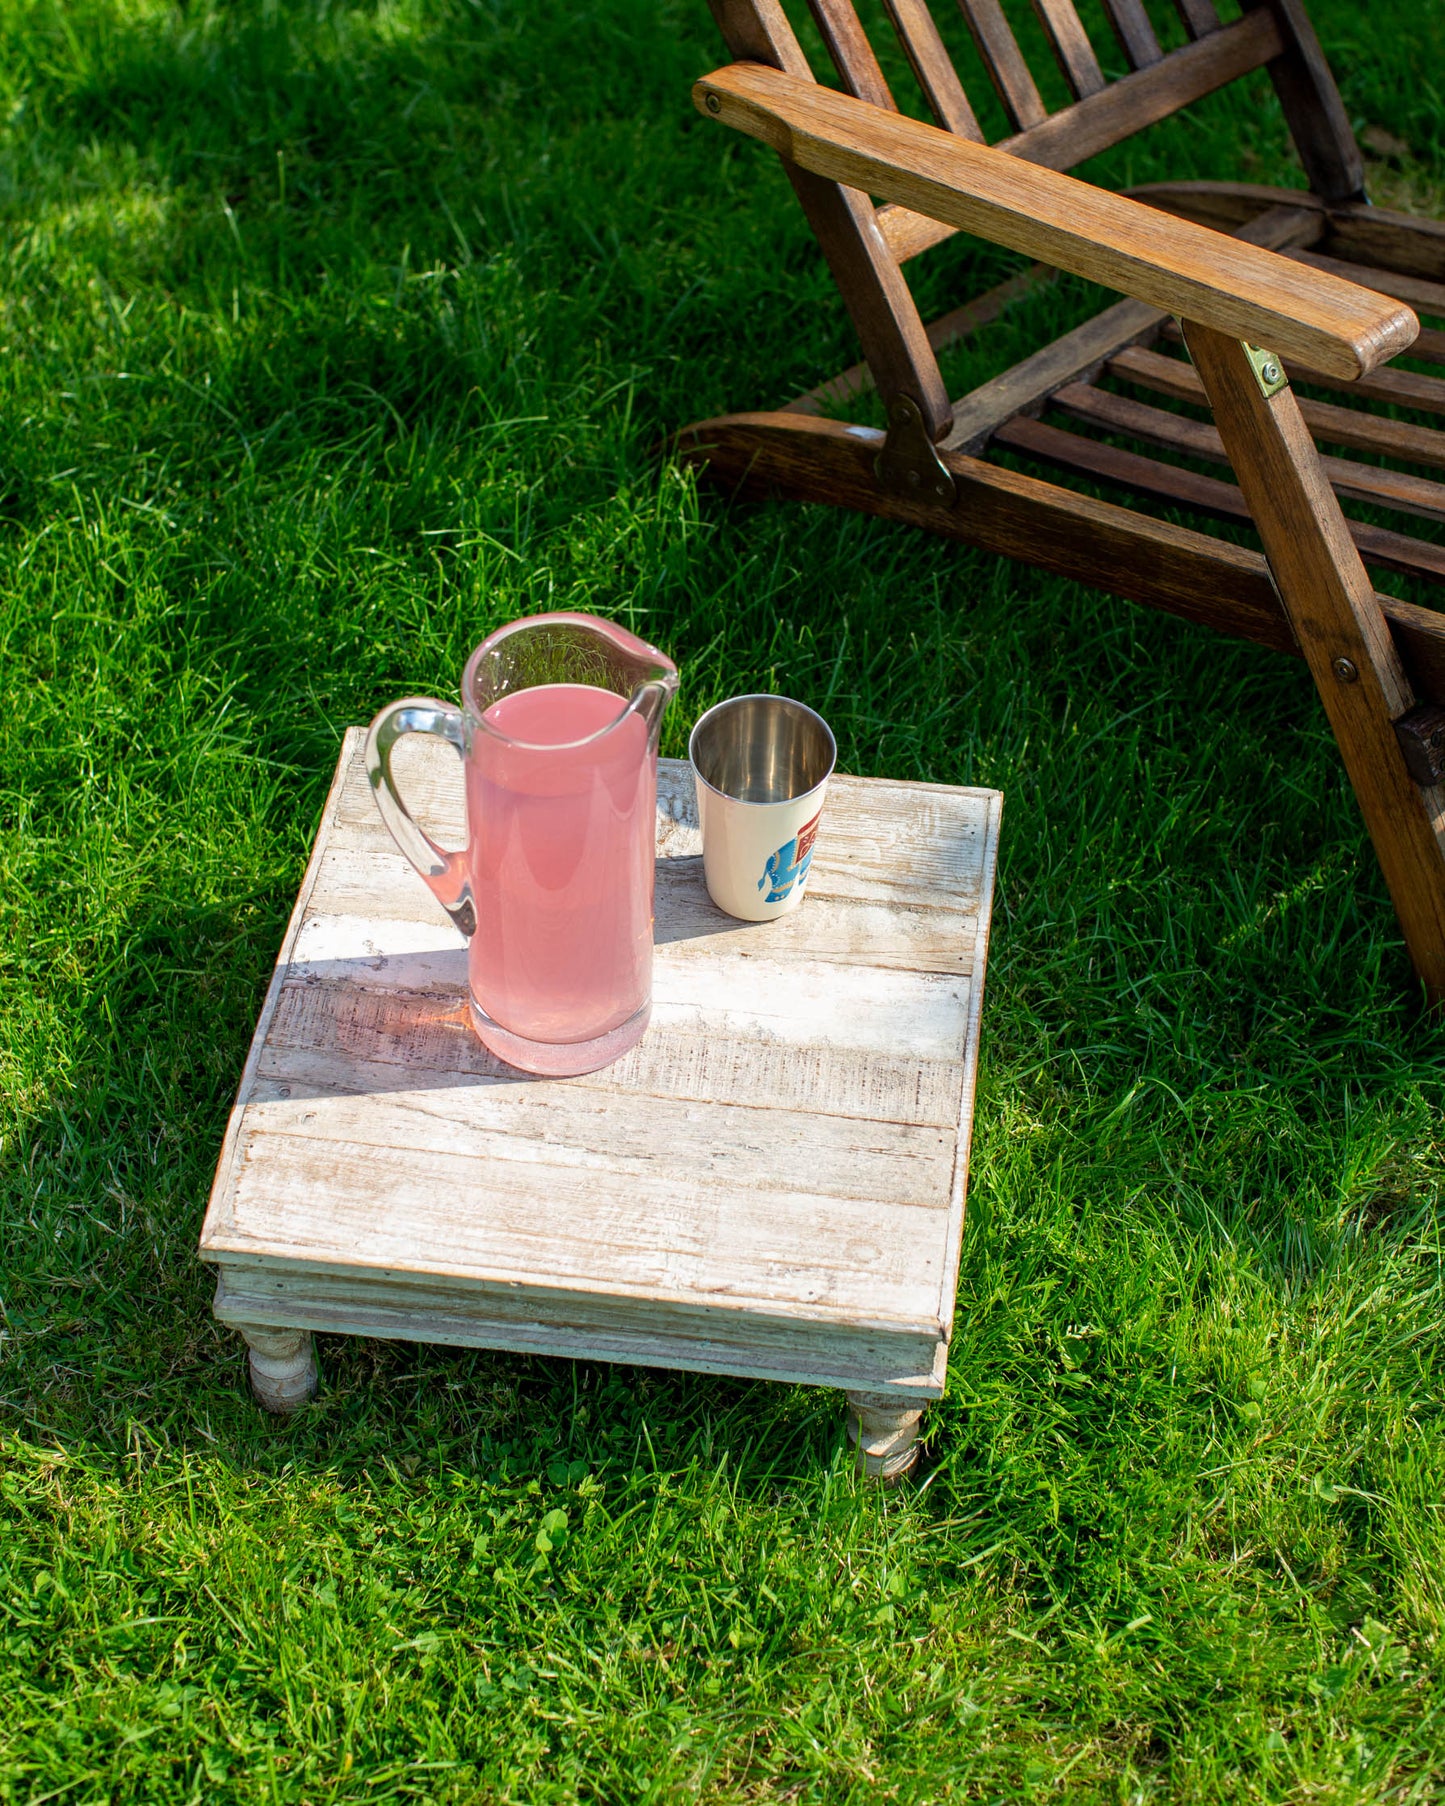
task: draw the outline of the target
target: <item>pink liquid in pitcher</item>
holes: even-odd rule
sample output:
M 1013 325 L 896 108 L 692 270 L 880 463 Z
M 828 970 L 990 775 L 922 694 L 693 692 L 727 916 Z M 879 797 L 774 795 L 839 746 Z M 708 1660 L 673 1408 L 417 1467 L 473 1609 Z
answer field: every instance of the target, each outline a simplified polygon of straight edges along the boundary
M 468 768 L 471 880 L 477 923 L 469 951 L 471 988 L 476 1001 L 493 1021 L 515 1035 L 546 1043 L 583 1041 L 615 1031 L 648 1002 L 650 992 L 657 759 L 647 753 L 648 725 L 637 713 L 619 722 L 628 699 L 590 685 L 551 684 L 513 692 L 489 706 L 482 719 L 502 736 L 477 731 Z

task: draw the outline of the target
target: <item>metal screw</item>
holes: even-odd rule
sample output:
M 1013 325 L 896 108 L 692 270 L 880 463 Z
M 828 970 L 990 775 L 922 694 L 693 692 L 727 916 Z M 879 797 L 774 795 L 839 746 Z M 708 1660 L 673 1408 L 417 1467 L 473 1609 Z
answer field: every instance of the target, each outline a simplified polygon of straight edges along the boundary
M 1264 380 L 1270 384 L 1281 380 L 1282 372 L 1280 367 L 1276 362 L 1268 361 L 1261 366 L 1261 373 Z
M 721 107 L 720 97 L 714 93 L 710 93 L 706 96 L 705 103 L 706 107 L 709 112 L 715 114 L 719 114 Z
M 1359 673 L 1357 667 L 1349 658 L 1341 656 L 1333 660 L 1332 669 L 1338 680 L 1342 683 L 1348 684 L 1357 681 Z

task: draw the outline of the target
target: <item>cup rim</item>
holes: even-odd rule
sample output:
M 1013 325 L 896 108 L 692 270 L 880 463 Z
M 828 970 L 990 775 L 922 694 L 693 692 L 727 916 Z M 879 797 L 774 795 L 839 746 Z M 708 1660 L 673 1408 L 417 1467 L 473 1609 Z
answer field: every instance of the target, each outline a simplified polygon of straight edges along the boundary
M 747 692 L 728 697 L 713 705 L 697 719 L 689 735 L 688 761 L 696 782 L 716 796 L 742 808 L 767 810 L 793 808 L 822 791 L 834 774 L 837 757 L 836 737 L 824 717 L 810 706 L 796 698 L 769 692 Z M 694 750 L 697 735 L 712 716 L 727 708 L 748 701 L 786 703 L 812 717 L 823 730 L 831 750 L 827 767 L 820 779 L 807 790 L 794 796 L 762 802 L 737 797 L 713 784 L 702 773 L 695 759 Z

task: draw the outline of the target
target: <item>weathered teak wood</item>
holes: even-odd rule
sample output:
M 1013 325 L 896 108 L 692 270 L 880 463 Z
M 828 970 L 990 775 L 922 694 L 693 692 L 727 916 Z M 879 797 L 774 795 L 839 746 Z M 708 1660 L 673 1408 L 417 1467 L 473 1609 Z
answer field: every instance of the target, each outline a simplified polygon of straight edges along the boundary
M 986 547 L 1296 654 L 1302 650 L 1270 558 L 981 460 L 1002 452 L 1218 519 L 1258 521 L 1254 486 L 1140 454 L 1140 442 L 1177 459 L 1227 466 L 1239 450 L 1209 420 L 1147 404 L 1138 391 L 1202 406 L 1214 400 L 1192 368 L 1154 348 L 1179 339 L 1174 313 L 1229 339 L 1264 346 L 1290 378 L 1336 394 L 1280 404 L 1321 442 L 1380 462 L 1308 453 L 1310 477 L 1348 500 L 1435 522 L 1445 521 L 1445 486 L 1421 471 L 1445 468 L 1445 377 L 1384 367 L 1397 354 L 1445 367 L 1445 331 L 1418 324 L 1410 307 L 1445 318 L 1445 226 L 1365 205 L 1359 148 L 1301 0 L 1244 0 L 1242 16 L 1224 24 L 1211 0 L 1174 0 L 1190 42 L 1164 54 L 1143 0 L 1101 0 L 1132 73 L 1108 82 L 1075 0 L 1031 0 L 1075 101 L 1050 114 L 999 0 L 957 0 L 1013 131 L 988 147 L 925 0 L 883 0 L 937 127 L 918 123 L 910 99 L 857 101 L 867 82 L 849 0 L 815 0 L 842 72 L 839 94 L 776 49 L 778 0 L 711 0 L 737 63 L 700 82 L 694 97 L 710 114 L 773 145 L 796 184 L 812 180 L 855 208 L 833 239 L 868 244 L 868 281 L 851 281 L 825 239 L 867 361 L 798 398 L 789 414 L 740 414 L 697 424 L 680 438 L 683 453 L 728 483 L 863 509 Z M 1274 85 L 1311 183 L 1308 191 L 1206 181 L 1150 185 L 1129 198 L 1105 194 L 1060 173 L 1233 80 L 1264 68 Z M 1391 720 L 1367 714 L 1347 762 L 1368 792 L 1372 758 L 1397 781 L 1402 770 L 1426 793 L 1445 771 L 1445 615 L 1380 595 L 1370 603 L 1417 704 Z M 992 319 L 1048 268 L 1076 273 L 1128 297 L 952 403 L 929 380 L 932 353 Z M 963 304 L 928 329 L 900 307 L 887 344 L 890 284 L 902 265 L 962 230 L 1035 258 L 1033 272 Z M 1350 596 L 1360 588 L 1360 559 L 1434 584 L 1445 580 L 1445 545 L 1314 506 L 1304 535 Z M 1402 855 L 1374 794 L 1360 800 L 1393 878 L 1412 954 L 1434 997 L 1445 944 L 1428 947 L 1445 919 L 1445 878 L 1422 852 L 1402 890 Z M 891 436 L 857 425 L 806 417 L 877 386 Z M 1426 417 L 1393 420 L 1370 406 Z
M 273 1409 L 290 1409 L 315 1387 L 308 1332 L 341 1331 L 715 1371 L 844 1387 L 906 1416 L 941 1391 L 953 1312 L 1000 799 L 996 792 L 835 777 L 801 910 L 773 924 L 741 924 L 715 910 L 704 888 L 690 769 L 664 760 L 659 785 L 654 1016 L 644 1041 L 618 1063 L 580 1079 L 542 1080 L 515 1073 L 485 1051 L 467 1023 L 465 944 L 385 835 L 365 777 L 362 730 L 350 730 L 233 1110 L 201 1239 L 201 1256 L 219 1267 L 217 1313 L 246 1334 L 257 1395 Z M 447 748 L 418 742 L 405 780 L 422 818 L 454 845 L 464 836 L 460 766 Z
M 807 0 L 846 92 L 862 101 L 896 112 L 896 104 L 870 43 L 860 24 L 850 0 Z
M 1046 116 L 994 147 L 1029 162 L 1063 172 L 1263 65 L 1281 50 L 1281 42 L 1273 20 L 1268 14 L 1252 14 L 1161 61 L 1116 82 L 1059 113 Z M 959 228 L 895 204 L 879 209 L 879 220 L 888 242 L 902 262 L 953 235 Z
M 1313 191 L 1327 202 L 1357 201 L 1364 198 L 1364 164 L 1340 96 L 1311 23 L 1300 0 L 1242 0 L 1247 12 L 1267 12 L 1274 20 L 1284 51 L 1268 64 L 1269 72 Z
M 994 434 L 994 443 L 1035 460 L 1138 494 L 1177 504 L 1223 519 L 1253 521 L 1247 503 L 1236 485 L 1071 432 L 1029 417 L 1017 417 L 1003 424 Z M 1365 563 L 1411 576 L 1445 582 L 1445 547 L 1352 518 L 1346 524 Z
M 925 0 L 883 0 L 921 89 L 941 127 L 982 143 L 983 134 Z
M 1291 390 L 1265 398 L 1241 346 L 1204 327 L 1185 323 L 1186 341 L 1207 390 L 1239 483 L 1253 514 L 1283 600 L 1338 741 L 1418 973 L 1433 1003 L 1445 1001 L 1445 791 L 1421 788 L 1410 778 L 1394 738 L 1393 726 L 1417 701 Z
M 894 253 L 884 239 L 876 211 L 865 194 L 826 180 L 785 160 L 785 170 L 845 301 L 868 363 L 886 394 L 906 393 L 917 402 L 927 427 L 936 437 L 946 430 L 950 415 L 948 398 L 921 320 Z M 778 0 L 709 0 L 712 12 L 732 53 L 811 81 L 808 63 Z
M 1051 397 L 1053 405 L 1074 418 L 1139 439 L 1169 451 L 1222 464 L 1232 462 L 1218 429 L 1208 422 L 1154 408 L 1131 398 L 1077 383 L 1060 389 Z M 1388 508 L 1422 519 L 1445 520 L 1445 484 L 1413 474 L 1333 457 L 1321 457 L 1322 469 L 1340 497 Z
M 1295 260 L 1350 280 L 1362 286 L 1404 301 L 1421 312 L 1445 318 L 1445 284 L 1404 273 L 1346 261 L 1317 252 L 1301 250 L 1287 253 Z
M 940 454 L 959 491 L 954 506 L 942 507 L 881 488 L 872 468 L 885 436 L 877 430 L 787 411 L 726 416 L 691 426 L 679 440 L 679 449 L 743 491 L 777 490 L 803 500 L 854 508 L 964 541 L 1288 654 L 1300 652 L 1261 554 L 944 448 Z M 1445 615 L 1381 593 L 1377 598 L 1418 692 L 1445 704 Z
M 880 194 L 1054 266 L 1345 377 L 1364 373 L 1410 346 L 1419 326 L 1410 310 L 1322 271 L 1288 280 L 1277 256 L 1057 173 L 763 66 L 738 63 L 711 73 L 693 89 L 699 108 L 768 143 L 791 163 L 853 188 Z
M 1191 36 L 1197 40 L 1221 29 L 1221 21 L 1211 0 L 1175 0 L 1176 8 Z
M 937 353 L 958 342 L 1000 317 L 1010 303 L 1055 278 L 1056 273 L 1041 264 L 1005 280 L 984 294 L 930 323 L 926 333 L 931 348 Z M 851 366 L 837 376 L 784 404 L 786 410 L 819 413 L 873 390 L 876 382 L 866 362 Z
M 1034 8 L 1048 35 L 1065 78 L 1076 100 L 1087 98 L 1105 88 L 1105 79 L 1092 45 L 1071 0 L 1033 0 Z
M 1017 42 L 997 0 L 958 0 L 980 56 L 1006 112 L 1016 131 L 1023 131 L 1043 121 L 1047 114 L 1032 75 L 1018 48 Z
M 1300 398 L 1298 405 L 1303 419 L 1317 440 L 1394 458 L 1438 467 L 1445 466 L 1445 432 L 1329 403 Z M 1106 367 L 1110 375 L 1177 400 L 1207 406 L 1203 384 L 1196 371 L 1180 359 L 1165 356 L 1136 346 L 1111 356 Z M 1416 377 L 1417 383 L 1429 383 L 1432 379 Z M 1370 383 L 1374 377 L 1364 377 L 1361 382 Z M 1436 385 L 1445 393 L 1445 384 Z
M 1420 412 L 1445 415 L 1445 379 L 1393 367 L 1384 367 L 1348 383 L 1301 365 L 1286 361 L 1286 372 L 1292 381 L 1335 390 L 1356 400 L 1375 401 Z M 1182 334 L 1176 322 L 1169 320 L 1162 325 L 1161 337 L 1171 343 L 1182 344 Z M 1419 355 L 1420 340 L 1411 349 L 1411 356 Z
M 983 448 L 1002 424 L 1017 415 L 1035 413 L 1044 401 L 1067 384 L 1091 377 L 1108 360 L 1115 360 L 1125 347 L 1142 345 L 1168 318 L 1167 313 L 1142 301 L 1121 301 L 974 390 L 954 406 L 952 427 L 943 442 L 948 448 L 969 453 Z M 1319 217 L 1307 209 L 1276 207 L 1239 228 L 1237 235 L 1244 242 L 1273 249 L 1310 239 L 1319 232 Z M 1178 366 L 1193 377 L 1187 366 Z
M 1104 0 L 1105 10 L 1132 68 L 1136 70 L 1148 67 L 1160 61 L 1163 54 L 1152 24 L 1141 0 Z

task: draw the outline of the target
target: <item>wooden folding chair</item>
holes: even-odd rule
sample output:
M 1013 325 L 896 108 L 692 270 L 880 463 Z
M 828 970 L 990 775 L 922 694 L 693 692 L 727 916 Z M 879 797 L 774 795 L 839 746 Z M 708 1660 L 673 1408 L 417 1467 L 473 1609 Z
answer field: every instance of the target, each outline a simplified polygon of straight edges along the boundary
M 1307 659 L 1375 845 L 1415 967 L 1434 1006 L 1445 993 L 1445 615 L 1376 592 L 1364 564 L 1445 580 L 1445 547 L 1343 515 L 1337 496 L 1432 520 L 1445 519 L 1445 484 L 1385 465 L 1319 455 L 1313 439 L 1414 465 L 1445 466 L 1445 431 L 1325 400 L 1297 400 L 1289 381 L 1428 415 L 1445 413 L 1445 377 L 1384 368 L 1397 353 L 1445 364 L 1445 331 L 1421 331 L 1411 306 L 1445 317 L 1445 226 L 1374 209 L 1364 199 L 1362 157 L 1301 0 L 1243 0 L 1243 16 L 1223 24 L 1211 0 L 1175 0 L 1190 41 L 1166 55 L 1142 0 L 1102 0 L 1131 73 L 1109 83 L 1071 0 L 1032 0 L 1075 100 L 1049 114 L 998 0 L 958 0 L 1015 134 L 989 147 L 925 0 L 882 0 L 936 125 L 902 115 L 850 0 L 807 0 L 842 88 L 820 85 L 778 0 L 709 0 L 735 61 L 696 84 L 698 109 L 776 149 L 848 306 L 867 362 L 774 412 L 729 415 L 687 428 L 680 449 L 716 477 L 898 518 Z M 925 328 L 901 266 L 961 229 L 1128 297 L 956 402 L 945 392 L 936 353 L 1000 313 L 1028 278 L 1016 278 Z M 1261 66 L 1269 71 L 1311 185 L 1309 191 L 1185 182 L 1116 196 L 1060 172 Z M 1254 522 L 1264 554 L 988 460 L 993 449 L 1214 517 Z M 887 433 L 823 414 L 874 386 L 884 404 Z M 1235 483 L 1116 444 L 1120 437 L 1233 471 Z M 1138 392 L 1212 409 L 1214 422 L 1150 405 Z

